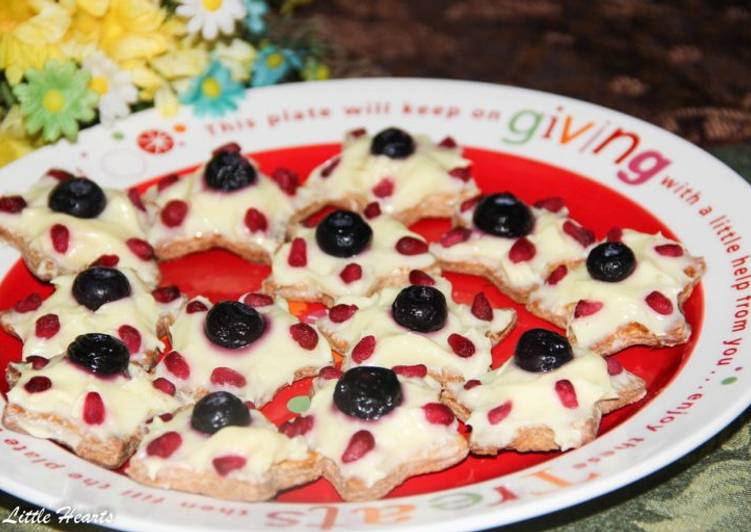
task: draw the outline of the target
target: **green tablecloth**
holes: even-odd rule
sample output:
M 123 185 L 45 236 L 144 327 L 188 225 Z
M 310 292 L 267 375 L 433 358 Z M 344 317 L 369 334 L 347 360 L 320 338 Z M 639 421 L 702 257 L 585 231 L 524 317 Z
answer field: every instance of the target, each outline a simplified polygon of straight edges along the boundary
M 751 409 L 748 410 L 719 434 L 693 452 L 660 471 L 634 484 L 586 503 L 539 518 L 513 525 L 514 530 L 532 530 L 549 529 L 561 531 L 620 530 L 644 530 L 652 532 L 702 530 L 751 531 Z M 751 143 L 746 143 L 709 150 L 751 182 Z M 16 505 L 28 510 L 35 507 L 0 491 L 0 523 Z M 0 525 L 0 529 L 7 527 L 22 530 L 58 530 L 72 527 L 32 525 Z

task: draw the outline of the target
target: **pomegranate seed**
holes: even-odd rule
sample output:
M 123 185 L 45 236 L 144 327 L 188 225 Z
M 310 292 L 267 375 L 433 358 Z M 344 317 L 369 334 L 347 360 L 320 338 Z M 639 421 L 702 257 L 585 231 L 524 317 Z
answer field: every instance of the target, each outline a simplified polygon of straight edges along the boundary
M 655 250 L 659 255 L 673 257 L 678 257 L 683 256 L 684 252 L 682 246 L 675 244 L 665 244 L 661 245 L 655 246 Z
M 27 205 L 27 203 L 23 197 L 19 195 L 14 195 L 12 196 L 8 196 L 0 197 L 0 211 L 11 214 L 17 213 L 23 210 Z
M 92 263 L 92 266 L 109 267 L 115 267 L 119 262 L 119 256 L 112 254 L 106 254 L 100 256 L 97 260 Z
M 216 155 L 220 153 L 237 153 L 241 152 L 241 148 L 239 144 L 235 142 L 230 142 L 220 146 L 213 150 L 212 155 Z
M 512 409 L 512 402 L 509 400 L 498 406 L 488 411 L 487 416 L 488 420 L 490 424 L 495 425 L 499 423 L 505 419 L 510 413 Z
M 74 175 L 64 170 L 58 169 L 51 169 L 47 171 L 47 176 L 51 177 L 59 181 L 66 181 L 73 178 Z
M 266 231 L 268 227 L 268 221 L 264 214 L 255 208 L 252 207 L 247 210 L 244 218 L 244 222 L 247 228 L 252 232 Z
M 146 213 L 146 209 L 141 198 L 141 196 L 137 189 L 133 188 L 128 190 L 127 195 L 132 204 L 139 210 Z
M 342 463 L 351 463 L 361 458 L 375 447 L 375 440 L 371 432 L 364 430 L 360 430 L 353 434 L 349 442 L 347 447 L 341 457 Z
M 165 205 L 160 214 L 161 222 L 167 227 L 176 227 L 181 225 L 187 214 L 189 208 L 187 203 L 181 200 L 171 200 Z
M 608 357 L 606 363 L 607 361 L 607 370 L 609 375 L 614 376 L 619 374 L 623 371 L 623 367 L 621 363 L 613 357 Z
M 493 317 L 493 309 L 484 293 L 478 292 L 475 296 L 471 308 L 471 313 L 478 319 L 486 321 L 492 321 Z
M 420 285 L 431 286 L 435 285 L 435 280 L 431 276 L 424 272 L 420 270 L 412 270 L 409 274 L 409 280 L 410 284 L 415 285 Z
M 186 314 L 190 314 L 209 311 L 207 305 L 200 301 L 192 301 L 187 304 L 186 309 Z
M 322 168 L 321 173 L 322 178 L 326 178 L 330 176 L 338 166 L 340 162 L 340 158 L 338 157 L 329 162 Z
M 481 381 L 477 379 L 471 379 L 467 381 L 466 381 L 463 387 L 465 390 L 469 390 L 478 386 L 481 385 Z
M 61 254 L 66 252 L 69 246 L 70 234 L 68 229 L 66 226 L 59 224 L 54 224 L 50 230 L 50 236 L 54 250 Z
M 456 142 L 452 137 L 448 136 L 441 140 L 438 144 L 438 146 L 444 148 L 450 149 L 458 147 Z
M 549 198 L 541 199 L 534 204 L 535 207 L 539 209 L 544 209 L 554 213 L 558 213 L 562 209 L 565 207 L 565 203 L 563 199 L 559 197 L 551 197 Z
M 592 244 L 595 240 L 593 232 L 585 228 L 574 223 L 570 220 L 566 220 L 563 225 L 563 231 L 579 243 L 585 248 Z
M 24 389 L 29 393 L 38 393 L 43 392 L 51 388 L 52 384 L 51 380 L 45 376 L 35 376 L 30 379 L 24 384 Z
M 449 175 L 462 181 L 467 182 L 471 177 L 471 167 L 458 167 L 451 169 L 448 173 Z
M 146 448 L 146 454 L 149 456 L 156 456 L 164 459 L 168 458 L 179 448 L 182 443 L 182 438 L 178 432 L 172 431 L 163 434 L 149 443 Z
M 332 322 L 337 323 L 341 323 L 350 319 L 355 313 L 358 309 L 357 305 L 351 304 L 339 304 L 332 307 L 329 311 L 329 318 Z
M 469 339 L 461 335 L 453 333 L 448 338 L 448 344 L 456 355 L 462 358 L 468 358 L 475 354 L 475 346 Z
M 60 324 L 58 316 L 55 314 L 46 314 L 37 319 L 35 325 L 35 335 L 40 338 L 47 339 L 51 338 L 56 335 L 60 328 Z
M 246 407 L 250 410 L 252 410 L 256 409 L 256 406 L 254 402 L 249 400 L 247 401 L 245 401 L 245 403 Z
M 292 337 L 303 349 L 312 350 L 318 345 L 318 335 L 314 329 L 310 325 L 303 323 L 297 323 L 290 326 L 289 330 Z
M 139 331 L 130 325 L 122 325 L 118 330 L 118 334 L 120 338 L 127 347 L 129 352 L 133 354 L 137 353 L 140 349 L 142 340 Z
M 179 180 L 179 176 L 176 174 L 171 174 L 160 179 L 157 184 L 157 188 L 159 192 L 164 190 L 174 184 Z
M 425 253 L 428 251 L 428 246 L 426 242 L 417 238 L 409 236 L 406 236 L 399 239 L 396 244 L 396 249 L 400 254 L 410 256 Z
M 273 298 L 267 294 L 255 293 L 249 293 L 244 297 L 243 302 L 248 305 L 252 307 L 261 307 L 268 306 L 273 304 Z
M 652 291 L 645 299 L 648 305 L 656 312 L 663 315 L 670 315 L 673 311 L 673 304 L 667 297 L 658 291 Z
M 180 297 L 180 291 L 178 287 L 173 285 L 168 286 L 160 287 L 152 291 L 152 295 L 157 302 L 165 304 L 174 301 Z
M 463 201 L 460 205 L 460 212 L 465 212 L 475 207 L 483 197 L 481 194 L 472 198 Z
M 241 388 L 247 384 L 245 377 L 233 369 L 226 367 L 216 367 L 212 372 L 210 378 L 210 382 L 218 386 L 224 386 L 226 385 Z
M 385 198 L 390 196 L 393 194 L 395 185 L 392 179 L 384 178 L 372 188 L 372 191 L 375 196 L 379 198 Z
M 372 335 L 367 335 L 360 340 L 355 346 L 352 351 L 351 356 L 354 362 L 360 364 L 369 358 L 374 352 L 376 344 L 376 338 Z
M 168 395 L 174 396 L 176 392 L 176 387 L 172 382 L 165 378 L 159 378 L 153 380 L 152 384 L 154 388 L 159 390 Z
M 566 265 L 560 265 L 554 269 L 550 274 L 546 280 L 546 284 L 554 286 L 564 278 L 567 274 L 568 270 Z
M 451 410 L 445 405 L 441 403 L 435 402 L 433 403 L 428 403 L 422 406 L 423 411 L 428 422 L 432 424 L 444 425 L 447 426 L 452 424 L 455 417 Z
M 606 234 L 606 238 L 608 242 L 619 242 L 622 240 L 623 232 L 622 228 L 616 226 L 611 228 Z
M 83 411 L 83 420 L 90 425 L 100 425 L 104 422 L 105 416 L 105 409 L 104 404 L 100 395 L 98 392 L 88 392 L 85 397 Z
M 358 138 L 366 134 L 367 132 L 365 128 L 357 128 L 353 130 L 351 130 L 348 134 L 348 135 L 354 138 Z
M 536 246 L 525 237 L 522 237 L 517 239 L 510 249 L 508 254 L 511 261 L 516 264 L 517 263 L 528 261 L 532 259 L 536 254 Z
M 189 379 L 190 373 L 190 367 L 182 355 L 175 351 L 168 353 L 164 359 L 165 366 L 170 373 L 183 380 Z
M 360 265 L 356 263 L 350 263 L 343 268 L 339 275 L 344 283 L 349 284 L 358 280 L 362 278 L 362 269 Z
M 374 201 L 370 203 L 366 206 L 364 210 L 364 214 L 367 219 L 372 219 L 380 215 L 381 211 L 379 203 Z
M 576 305 L 574 312 L 574 318 L 579 318 L 589 316 L 594 314 L 600 311 L 603 306 L 603 302 L 584 300 L 580 300 Z
M 427 375 L 427 367 L 423 364 L 418 364 L 414 365 L 398 365 L 393 367 L 392 369 L 396 374 L 401 375 L 405 377 L 411 377 L 422 378 Z
M 314 423 L 314 417 L 310 415 L 306 416 L 300 416 L 289 420 L 282 425 L 279 430 L 284 434 L 290 438 L 303 435 L 310 431 L 313 427 Z
M 285 168 L 278 168 L 271 173 L 271 177 L 276 183 L 280 189 L 290 196 L 294 196 L 300 184 L 299 176 L 294 172 Z
M 48 364 L 49 360 L 44 357 L 35 355 L 31 355 L 26 358 L 26 362 L 30 363 L 33 369 L 38 370 L 44 368 Z
M 566 408 L 573 409 L 579 407 L 576 392 L 572 383 L 568 379 L 563 379 L 555 382 L 555 391 L 559 398 L 562 405 Z
M 168 422 L 172 420 L 174 416 L 170 413 L 163 413 L 165 414 L 160 414 L 158 417 L 164 422 Z
M 461 227 L 456 227 L 441 235 L 440 242 L 444 248 L 448 248 L 468 240 L 472 233 L 470 229 Z
M 135 238 L 131 238 L 126 241 L 127 246 L 131 251 L 135 255 L 142 260 L 147 261 L 152 260 L 155 256 L 153 247 L 147 242 L 141 239 Z
M 306 241 L 302 238 L 297 237 L 292 241 L 288 257 L 288 264 L 293 267 L 303 267 L 307 265 L 307 256 Z
M 42 302 L 42 297 L 37 293 L 31 293 L 24 298 L 17 302 L 14 308 L 15 312 L 24 313 L 36 310 L 41 306 Z
M 337 368 L 332 366 L 327 366 L 319 370 L 318 377 L 325 380 L 332 380 L 340 378 L 343 374 L 343 372 Z

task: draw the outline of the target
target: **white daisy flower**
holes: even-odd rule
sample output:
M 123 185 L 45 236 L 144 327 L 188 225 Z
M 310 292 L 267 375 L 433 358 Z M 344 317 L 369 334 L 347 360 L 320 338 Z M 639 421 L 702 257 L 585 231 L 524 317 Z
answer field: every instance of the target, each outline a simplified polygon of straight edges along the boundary
M 137 101 L 138 94 L 129 72 L 121 69 L 112 61 L 101 52 L 95 52 L 84 59 L 83 67 L 91 73 L 90 88 L 99 94 L 98 108 L 101 122 L 108 126 L 112 125 L 116 119 L 127 116 L 131 111 L 129 105 Z
M 188 19 L 187 30 L 191 33 L 196 33 L 200 31 L 205 39 L 212 40 L 216 38 L 219 32 L 229 35 L 233 32 L 236 20 L 243 18 L 246 14 L 246 10 L 242 0 L 179 0 L 181 5 L 176 10 L 177 14 Z

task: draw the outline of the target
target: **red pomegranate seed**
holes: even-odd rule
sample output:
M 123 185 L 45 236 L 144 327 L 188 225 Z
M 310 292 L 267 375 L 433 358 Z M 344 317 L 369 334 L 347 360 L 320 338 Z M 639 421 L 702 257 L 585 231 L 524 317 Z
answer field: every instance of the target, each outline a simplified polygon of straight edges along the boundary
M 375 440 L 371 432 L 364 430 L 360 430 L 353 434 L 349 442 L 347 447 L 341 457 L 342 463 L 351 463 L 361 458 L 373 449 L 375 445 Z
M 350 319 L 355 313 L 358 309 L 357 305 L 351 304 L 339 304 L 332 307 L 329 311 L 329 318 L 332 322 L 337 323 L 341 323 Z
M 327 366 L 319 370 L 318 377 L 325 380 L 332 380 L 340 378 L 343 374 L 343 372 L 337 368 L 332 366 Z
M 244 218 L 244 222 L 247 228 L 252 232 L 266 231 L 268 227 L 268 221 L 264 214 L 255 208 L 252 207 L 247 210 Z
M 444 148 L 450 149 L 458 147 L 456 142 L 452 137 L 448 136 L 441 140 L 438 144 L 438 146 Z
M 220 146 L 213 150 L 212 155 L 216 155 L 220 153 L 237 153 L 241 152 L 241 148 L 239 144 L 235 142 L 230 142 Z
M 679 257 L 684 255 L 684 251 L 681 245 L 675 244 L 664 244 L 655 246 L 655 250 L 659 255 L 673 257 Z
M 68 229 L 66 226 L 59 224 L 54 224 L 50 230 L 50 236 L 54 250 L 61 254 L 66 252 L 69 246 L 70 234 Z
M 445 405 L 441 403 L 435 402 L 433 403 L 428 403 L 422 406 L 423 411 L 428 422 L 432 424 L 444 425 L 447 426 L 452 424 L 455 418 L 452 411 Z
M 314 423 L 314 417 L 310 415 L 306 416 L 300 416 L 289 420 L 282 425 L 279 430 L 284 434 L 290 438 L 303 435 L 310 431 L 313 427 Z
M 364 214 L 367 219 L 372 219 L 380 215 L 381 211 L 379 203 L 374 201 L 370 203 L 366 206 L 364 210 Z
M 226 367 L 216 367 L 212 372 L 210 378 L 210 382 L 218 386 L 224 386 L 226 385 L 241 388 L 247 384 L 245 377 L 233 369 Z
M 565 408 L 573 409 L 579 407 L 576 392 L 572 383 L 568 379 L 563 379 L 555 382 L 555 391 L 558 396 L 561 403 Z
M 311 228 L 315 227 L 327 216 L 333 212 L 337 211 L 337 207 L 330 205 L 326 205 L 315 212 L 309 216 L 302 222 L 305 227 Z
M 60 324 L 58 316 L 55 314 L 46 314 L 37 319 L 35 325 L 35 335 L 40 338 L 49 339 L 56 335 L 60 328 Z
M 340 163 L 340 158 L 338 157 L 329 162 L 322 168 L 321 173 L 321 177 L 325 178 L 329 177 L 334 171 Z
M 508 253 L 511 262 L 516 263 L 525 262 L 531 260 L 536 254 L 536 246 L 525 237 L 521 237 L 514 242 Z
M 129 325 L 122 325 L 118 330 L 118 334 L 120 338 L 127 347 L 129 352 L 133 354 L 137 353 L 140 349 L 142 340 L 141 336 L 138 330 Z
M 246 295 L 243 299 L 244 303 L 252 307 L 261 307 L 268 306 L 273 304 L 273 298 L 267 294 L 255 293 L 251 293 Z
M 292 337 L 303 349 L 312 350 L 318 345 L 318 335 L 314 329 L 310 325 L 303 323 L 297 323 L 290 326 L 289 330 Z
M 109 267 L 115 267 L 119 262 L 119 256 L 112 254 L 106 254 L 100 256 L 97 260 L 92 263 L 92 266 Z
M 358 138 L 366 134 L 367 132 L 365 128 L 357 128 L 353 130 L 351 130 L 348 134 L 348 135 L 354 138 Z
M 546 280 L 546 284 L 551 285 L 555 285 L 563 279 L 567 274 L 568 270 L 566 265 L 560 265 L 554 269 L 550 274 Z
M 451 176 L 465 182 L 469 181 L 471 177 L 471 167 L 459 167 L 451 169 L 448 173 Z
M 592 244 L 595 240 L 593 232 L 585 228 L 574 223 L 570 220 L 566 220 L 563 225 L 563 231 L 579 243 L 585 248 Z
M 426 242 L 417 238 L 409 236 L 406 236 L 399 239 L 396 244 L 396 250 L 401 254 L 409 256 L 425 253 L 428 251 L 428 246 Z
M 619 242 L 622 240 L 623 232 L 622 228 L 615 226 L 610 229 L 606 234 L 606 238 L 608 242 Z
M 409 280 L 410 284 L 415 285 L 420 285 L 431 286 L 435 285 L 435 280 L 431 276 L 424 272 L 420 270 L 412 270 L 409 274 Z
M 360 364 L 369 358 L 374 352 L 376 344 L 376 338 L 372 335 L 367 335 L 360 340 L 355 346 L 352 351 L 351 356 L 354 362 Z
M 135 255 L 142 260 L 147 261 L 152 260 L 155 256 L 153 247 L 147 242 L 141 239 L 135 238 L 131 238 L 126 241 L 127 246 L 131 251 Z
M 46 174 L 51 177 L 59 181 L 66 181 L 73 178 L 74 175 L 64 170 L 58 169 L 49 169 Z
M 493 317 L 493 309 L 484 293 L 478 292 L 474 298 L 471 307 L 471 313 L 478 319 L 486 321 L 492 321 Z
M 505 419 L 510 413 L 512 409 L 512 402 L 509 400 L 498 406 L 488 411 L 487 416 L 488 420 L 490 424 L 495 425 L 499 423 Z
M 565 203 L 563 199 L 559 197 L 551 197 L 549 198 L 541 199 L 534 204 L 535 207 L 539 209 L 544 209 L 554 213 L 558 213 L 562 209 L 565 207 Z
M 37 370 L 46 367 L 49 361 L 47 358 L 40 356 L 35 355 L 31 355 L 26 358 L 26 362 L 30 363 L 33 369 Z
M 448 248 L 468 240 L 472 233 L 470 229 L 462 227 L 456 227 L 451 229 L 442 235 L 440 239 L 440 243 L 444 248 Z
M 139 210 L 143 212 L 147 212 L 146 211 L 145 205 L 144 205 L 140 194 L 137 189 L 133 188 L 128 190 L 127 195 L 132 204 Z
M 461 335 L 453 333 L 448 338 L 448 344 L 456 355 L 462 358 L 468 358 L 475 354 L 475 346 L 469 339 Z
M 276 183 L 282 191 L 284 191 L 287 195 L 294 196 L 297 190 L 300 185 L 300 181 L 299 177 L 296 173 L 289 169 L 279 167 L 272 172 L 271 177 Z
M 481 194 L 477 196 L 473 197 L 463 201 L 460 205 L 460 212 L 465 212 L 475 207 L 483 197 Z
M 186 309 L 186 314 L 190 314 L 209 311 L 207 305 L 200 301 L 192 301 L 187 304 Z
M 293 240 L 290 247 L 288 258 L 288 264 L 293 267 L 303 267 L 307 265 L 307 256 L 306 241 L 302 238 L 297 237 Z
M 161 414 L 158 416 L 164 423 L 171 421 L 173 418 L 174 417 L 172 413 L 163 413 L 165 414 Z
M 103 423 L 105 418 L 105 407 L 99 392 L 88 392 L 85 397 L 83 411 L 83 420 L 90 425 L 99 425 Z
M 362 269 L 360 265 L 356 263 L 350 263 L 343 268 L 339 275 L 344 283 L 349 284 L 358 280 L 362 278 Z
M 256 409 L 256 405 L 255 404 L 253 401 L 248 400 L 244 402 L 246 406 L 249 410 L 253 410 Z
M 165 205 L 160 214 L 161 222 L 167 227 L 176 227 L 182 224 L 188 212 L 189 207 L 187 203 L 181 200 L 171 200 Z
M 176 392 L 176 387 L 172 382 L 165 378 L 159 378 L 153 380 L 152 384 L 154 388 L 159 390 L 168 395 L 174 396 Z
M 179 180 L 179 176 L 176 174 L 171 174 L 164 177 L 159 180 L 157 184 L 157 188 L 159 192 L 160 192 L 174 184 Z
M 146 448 L 146 454 L 149 456 L 154 456 L 166 459 L 170 457 L 180 446 L 182 443 L 182 438 L 178 432 L 172 431 L 163 434 L 149 443 Z
M 393 194 L 395 185 L 393 180 L 388 178 L 384 178 L 378 183 L 373 187 L 372 191 L 375 196 L 379 198 L 383 198 L 391 196 Z
M 0 211 L 11 214 L 17 213 L 23 210 L 27 205 L 27 203 L 23 197 L 19 195 L 8 196 L 0 197 Z
M 398 365 L 393 367 L 392 369 L 396 374 L 401 375 L 405 377 L 411 377 L 422 378 L 427 375 L 427 367 L 423 364 L 418 364 L 414 365 Z
M 152 291 L 152 295 L 157 302 L 165 304 L 174 301 L 180 297 L 180 291 L 178 287 L 173 285 L 168 286 L 160 287 Z
M 670 315 L 673 311 L 673 304 L 667 297 L 658 291 L 652 291 L 645 299 L 648 305 L 656 312 L 663 315 Z
M 164 359 L 165 366 L 170 373 L 183 380 L 189 379 L 190 373 L 190 368 L 187 362 L 182 355 L 175 351 L 168 353 Z
M 51 380 L 45 376 L 35 376 L 30 379 L 24 384 L 24 389 L 29 393 L 38 393 L 43 392 L 51 388 L 52 384 Z
M 600 311 L 603 307 L 603 303 L 598 301 L 580 300 L 576 305 L 574 312 L 574 318 L 579 318 L 589 316 L 594 314 Z
M 24 298 L 17 302 L 14 307 L 15 312 L 24 313 L 36 310 L 41 306 L 42 302 L 41 296 L 37 293 L 31 293 Z
M 471 379 L 467 381 L 466 381 L 463 387 L 465 390 L 469 390 L 478 386 L 481 385 L 481 381 L 477 379 Z
M 607 370 L 609 375 L 614 376 L 620 374 L 623 370 L 623 366 L 618 360 L 613 357 L 609 357 L 607 360 Z

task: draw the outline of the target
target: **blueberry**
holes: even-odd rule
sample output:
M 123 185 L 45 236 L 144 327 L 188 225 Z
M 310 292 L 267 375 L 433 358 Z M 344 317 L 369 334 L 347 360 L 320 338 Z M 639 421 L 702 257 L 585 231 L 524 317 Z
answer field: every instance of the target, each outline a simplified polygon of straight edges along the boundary
M 218 391 L 205 396 L 195 404 L 191 417 L 191 427 L 200 432 L 211 435 L 225 427 L 230 426 L 244 427 L 251 424 L 251 416 L 247 405 L 238 397 L 228 392 Z
M 230 192 L 244 188 L 254 183 L 257 178 L 257 173 L 254 167 L 250 163 L 241 153 L 233 151 L 218 151 L 211 159 L 208 163 L 205 169 L 204 174 L 205 181 L 208 187 L 215 190 Z
M 415 146 L 414 141 L 410 134 L 400 129 L 391 127 L 384 130 L 377 134 L 372 140 L 370 150 L 371 154 L 376 155 L 384 155 L 392 159 L 401 159 L 410 156 L 415 150 Z
M 517 344 L 514 355 L 514 362 L 522 369 L 532 372 L 549 372 L 572 360 L 573 355 L 570 343 L 564 336 L 548 330 L 538 328 L 529 330 L 522 334 Z
M 329 255 L 342 258 L 354 256 L 363 251 L 371 241 L 373 232 L 371 228 L 359 214 L 345 210 L 337 210 L 326 216 L 319 224 L 316 229 L 316 240 L 321 250 Z
M 205 322 L 204 331 L 208 339 L 215 344 L 230 349 L 238 349 L 246 346 L 256 340 L 263 334 L 266 325 L 262 316 L 253 308 L 243 303 L 236 301 L 225 301 L 217 304 L 208 312 Z
M 67 349 L 67 356 L 70 361 L 98 376 L 107 376 L 126 373 L 130 357 L 129 350 L 123 342 L 111 335 L 96 333 L 90 333 L 77 336 Z
M 130 283 L 123 273 L 116 269 L 103 267 L 92 267 L 77 274 L 72 287 L 72 294 L 77 302 L 91 310 L 95 311 L 105 304 L 114 301 L 130 296 L 131 292 Z
M 590 251 L 586 263 L 587 269 L 592 278 L 605 282 L 618 282 L 623 280 L 630 276 L 634 271 L 636 267 L 636 259 L 632 250 L 627 246 L 621 242 L 606 242 L 598 245 Z
M 483 197 L 474 211 L 473 220 L 475 226 L 485 232 L 497 236 L 509 238 L 517 238 L 528 235 L 534 229 L 534 218 L 530 209 L 513 195 L 509 193 L 499 193 Z
M 423 333 L 431 332 L 439 330 L 444 326 L 447 319 L 447 303 L 444 294 L 432 286 L 422 285 L 413 285 L 401 290 L 392 304 L 392 315 L 397 323 L 411 330 Z
M 67 214 L 75 217 L 84 219 L 95 218 L 105 209 L 107 202 L 104 192 L 95 182 L 83 177 L 77 177 L 62 181 L 53 188 L 48 197 L 48 207 L 53 211 Z
M 375 420 L 385 415 L 402 403 L 402 392 L 401 385 L 394 371 L 390 369 L 378 367 L 359 366 L 346 371 L 338 381 L 335 388 L 333 399 L 336 406 L 343 414 L 365 420 Z

